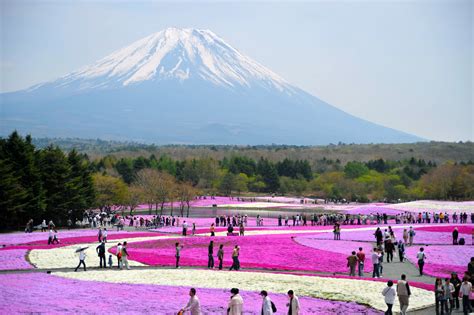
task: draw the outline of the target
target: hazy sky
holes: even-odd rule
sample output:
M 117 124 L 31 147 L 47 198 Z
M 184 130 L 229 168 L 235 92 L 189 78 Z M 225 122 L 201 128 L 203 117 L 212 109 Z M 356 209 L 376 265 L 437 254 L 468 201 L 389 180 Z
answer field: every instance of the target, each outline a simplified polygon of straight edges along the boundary
M 362 118 L 432 140 L 474 140 L 473 33 L 473 1 L 446 0 L 442 1 L 331 1 L 283 2 L 201 2 L 81 1 L 37 1 L 1 0 L 0 92 L 13 91 L 56 78 L 103 57 L 111 52 L 145 36 L 170 26 L 205 28 L 210 29 L 236 48 L 279 74 L 290 82 L 335 106 Z

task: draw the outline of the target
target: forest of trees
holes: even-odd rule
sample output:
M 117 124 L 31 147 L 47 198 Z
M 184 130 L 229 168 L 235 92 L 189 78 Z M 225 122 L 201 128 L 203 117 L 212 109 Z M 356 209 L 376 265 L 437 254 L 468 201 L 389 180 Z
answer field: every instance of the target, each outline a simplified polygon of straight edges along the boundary
M 152 154 L 133 157 L 120 157 L 111 153 L 92 160 L 85 154 L 72 149 L 66 152 L 51 144 L 38 149 L 32 144 L 32 137 L 23 138 L 15 131 L 8 138 L 0 139 L 0 186 L 1 228 L 22 226 L 32 217 L 37 224 L 43 219 L 54 218 L 58 224 L 64 224 L 69 219 L 81 218 L 84 210 L 118 205 L 131 214 L 139 204 L 148 204 L 150 213 L 162 213 L 165 203 L 172 203 L 177 214 L 189 215 L 189 203 L 197 194 L 236 195 L 281 194 L 363 202 L 384 200 L 394 202 L 418 199 L 474 200 L 474 165 L 473 161 L 439 162 L 412 157 L 400 160 L 388 160 L 381 158 L 364 161 L 349 161 L 345 163 L 338 159 L 297 159 L 285 158 L 274 161 L 263 155 L 255 159 L 244 155 L 234 154 L 218 159 L 208 156 L 173 158 L 166 154 L 158 156 Z

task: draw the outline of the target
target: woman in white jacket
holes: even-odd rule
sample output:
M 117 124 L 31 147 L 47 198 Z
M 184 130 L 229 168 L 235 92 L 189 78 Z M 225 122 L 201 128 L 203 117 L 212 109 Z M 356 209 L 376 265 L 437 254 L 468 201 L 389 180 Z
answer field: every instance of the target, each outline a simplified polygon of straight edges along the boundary
M 289 307 L 288 312 L 289 315 L 298 315 L 299 313 L 300 307 L 298 297 L 294 294 L 293 290 L 289 290 L 288 292 L 289 302 L 287 305 Z
M 270 297 L 269 299 L 267 291 L 263 290 L 262 290 L 260 294 L 261 295 L 263 299 L 262 303 L 262 307 L 261 314 L 264 315 L 272 315 L 273 313 Z
M 382 292 L 382 294 L 385 298 L 385 304 L 386 302 L 388 308 L 386 312 L 385 311 L 385 315 L 392 315 L 392 308 L 395 300 L 396 294 L 396 292 L 394 288 L 393 287 L 393 281 L 389 280 L 387 283 L 387 287 L 384 288 Z

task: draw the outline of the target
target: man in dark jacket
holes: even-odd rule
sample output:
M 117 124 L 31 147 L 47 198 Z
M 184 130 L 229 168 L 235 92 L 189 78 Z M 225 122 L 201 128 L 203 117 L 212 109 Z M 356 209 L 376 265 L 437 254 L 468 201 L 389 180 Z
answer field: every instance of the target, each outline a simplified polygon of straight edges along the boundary
M 100 268 L 102 268 L 102 264 L 103 264 L 103 268 L 106 268 L 106 259 L 105 254 L 106 252 L 105 243 L 103 240 L 99 246 L 97 246 L 96 251 L 98 254 L 100 261 Z
M 210 243 L 208 247 L 208 268 L 210 269 L 214 268 L 214 264 L 213 251 L 213 241 L 210 241 Z

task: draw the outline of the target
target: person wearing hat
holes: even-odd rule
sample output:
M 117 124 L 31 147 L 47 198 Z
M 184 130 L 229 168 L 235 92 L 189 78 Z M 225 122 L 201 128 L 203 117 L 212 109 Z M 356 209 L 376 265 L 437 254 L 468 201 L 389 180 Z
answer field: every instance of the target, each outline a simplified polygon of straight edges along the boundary
M 273 314 L 272 303 L 268 295 L 267 291 L 263 290 L 260 293 L 263 299 L 262 303 L 262 307 L 261 314 L 264 315 L 271 315 Z
M 288 311 L 288 315 L 298 315 L 300 310 L 300 307 L 298 297 L 294 294 L 293 290 L 290 290 L 288 291 L 289 303 L 287 303 Z
M 239 289 L 235 288 L 232 288 L 230 292 L 232 293 L 230 302 L 229 300 L 228 309 L 228 315 L 242 315 L 243 313 L 243 300 L 239 293 Z

